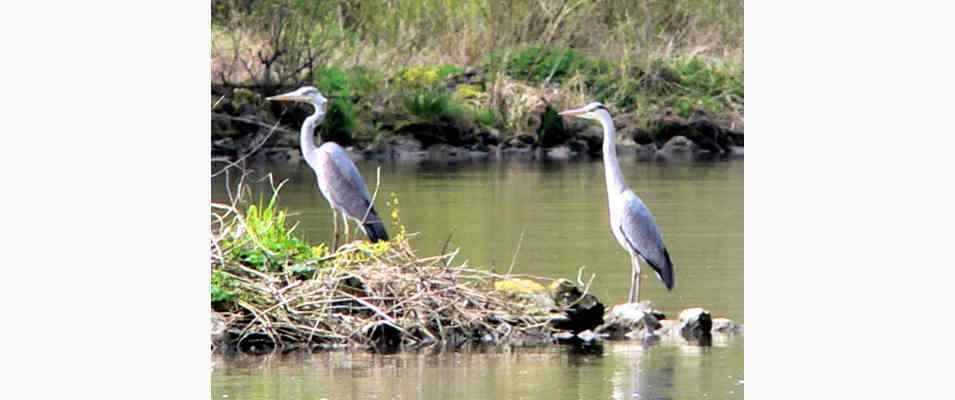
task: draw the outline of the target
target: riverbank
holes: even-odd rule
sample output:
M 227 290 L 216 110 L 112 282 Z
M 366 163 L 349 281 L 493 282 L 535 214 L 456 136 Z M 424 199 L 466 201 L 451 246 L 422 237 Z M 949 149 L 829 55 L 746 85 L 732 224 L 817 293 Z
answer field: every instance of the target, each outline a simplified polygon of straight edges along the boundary
M 474 0 L 386 2 L 379 1 L 306 3 L 274 0 L 243 3 L 213 1 L 211 69 L 212 157 L 233 160 L 253 153 L 277 160 L 298 161 L 298 133 L 302 120 L 313 111 L 307 106 L 268 103 L 263 98 L 306 85 L 316 86 L 329 100 L 327 117 L 317 129 L 323 140 L 336 142 L 363 158 L 454 158 L 463 154 L 487 158 L 532 155 L 553 158 L 598 156 L 603 136 L 600 127 L 586 121 L 561 119 L 556 112 L 601 100 L 613 114 L 620 146 L 640 147 L 640 154 L 666 154 L 676 150 L 715 157 L 739 154 L 744 142 L 744 90 L 742 2 L 559 2 Z
M 558 110 L 589 102 L 590 94 L 559 85 L 521 81 L 500 73 L 491 79 L 489 70 L 441 66 L 406 69 L 390 79 L 363 83 L 366 91 L 351 89 L 369 74 L 362 69 L 342 70 L 330 69 L 313 83 L 331 98 L 327 117 L 316 133 L 324 140 L 336 142 L 351 150 L 355 157 L 371 159 L 448 159 L 529 157 L 558 159 L 600 156 L 603 129 L 596 124 L 559 118 Z M 643 158 L 668 158 L 686 156 L 712 158 L 741 156 L 744 143 L 741 72 L 739 77 L 720 78 L 740 81 L 716 90 L 716 95 L 692 98 L 646 87 L 634 88 L 635 103 L 613 109 L 619 145 L 623 152 L 632 152 Z M 297 162 L 301 159 L 298 147 L 300 124 L 312 111 L 308 105 L 272 104 L 263 98 L 293 87 L 235 87 L 214 84 L 212 90 L 212 157 L 219 159 L 235 159 L 252 153 L 277 161 Z M 697 74 L 717 75 L 718 68 L 696 58 L 678 65 L 695 70 Z M 689 78 L 674 72 L 667 83 L 682 89 Z M 738 84 L 738 96 L 728 93 Z M 699 88 L 688 88 L 687 93 L 697 93 Z M 606 90 L 618 90 L 613 82 Z

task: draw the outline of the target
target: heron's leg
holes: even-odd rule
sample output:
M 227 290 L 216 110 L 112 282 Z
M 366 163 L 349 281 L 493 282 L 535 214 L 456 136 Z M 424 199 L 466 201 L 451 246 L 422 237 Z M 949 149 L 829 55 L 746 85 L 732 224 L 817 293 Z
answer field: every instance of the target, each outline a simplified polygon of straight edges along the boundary
M 348 218 L 344 212 L 341 213 L 344 224 L 345 236 L 345 243 L 350 243 L 351 241 L 349 223 Z
M 629 303 L 636 303 L 639 297 L 640 283 L 640 269 L 638 256 L 632 254 L 631 258 L 632 266 L 632 274 L 630 291 L 629 296 Z
M 338 247 L 339 241 L 338 243 L 339 238 L 338 227 L 338 218 L 337 211 L 332 207 L 333 223 L 333 238 L 332 252 L 336 252 Z

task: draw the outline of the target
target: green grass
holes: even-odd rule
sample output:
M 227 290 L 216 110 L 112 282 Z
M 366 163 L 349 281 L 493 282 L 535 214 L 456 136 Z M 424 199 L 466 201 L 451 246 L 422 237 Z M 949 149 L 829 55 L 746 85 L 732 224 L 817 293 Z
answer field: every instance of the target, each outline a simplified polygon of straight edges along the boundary
M 486 62 L 490 67 L 500 66 L 512 78 L 533 82 L 541 82 L 545 81 L 558 82 L 588 67 L 588 60 L 578 52 L 568 48 L 533 46 L 513 52 L 509 51 L 491 53 Z

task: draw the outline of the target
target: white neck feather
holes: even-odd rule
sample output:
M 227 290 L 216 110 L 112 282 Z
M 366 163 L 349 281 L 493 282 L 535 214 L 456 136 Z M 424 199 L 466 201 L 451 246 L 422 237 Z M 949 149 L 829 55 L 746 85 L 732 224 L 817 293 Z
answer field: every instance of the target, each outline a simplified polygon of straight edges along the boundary
M 616 153 L 615 136 L 615 128 L 610 114 L 601 109 L 598 113 L 600 122 L 604 129 L 603 145 L 602 149 L 606 183 L 608 192 L 611 199 L 624 190 L 625 185 Z
M 301 129 L 300 138 L 300 144 L 303 155 L 310 166 L 317 171 L 318 165 L 317 161 L 318 149 L 315 140 L 315 127 L 324 120 L 325 113 L 315 107 L 315 113 L 308 117 L 304 122 Z

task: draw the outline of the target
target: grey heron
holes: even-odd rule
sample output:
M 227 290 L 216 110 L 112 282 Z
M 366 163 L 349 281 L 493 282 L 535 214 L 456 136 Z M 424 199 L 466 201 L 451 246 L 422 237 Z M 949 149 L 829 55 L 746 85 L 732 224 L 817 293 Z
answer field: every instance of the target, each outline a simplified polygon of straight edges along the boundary
M 266 98 L 270 101 L 297 102 L 311 104 L 316 111 L 305 120 L 301 128 L 300 139 L 301 150 L 307 163 L 314 171 L 317 178 L 319 189 L 331 206 L 335 228 L 335 239 L 337 243 L 337 213 L 341 213 L 345 226 L 345 238 L 349 241 L 349 218 L 355 220 L 360 228 L 368 237 L 371 242 L 388 239 L 388 234 L 372 203 L 372 199 L 356 166 L 341 146 L 333 142 L 327 142 L 317 147 L 314 138 L 315 127 L 324 119 L 328 100 L 314 87 L 306 86 L 294 91 Z
M 608 199 L 611 232 L 618 242 L 630 255 L 632 268 L 631 285 L 629 293 L 629 303 L 638 302 L 640 284 L 640 261 L 641 257 L 651 267 L 669 291 L 675 284 L 673 265 L 659 229 L 651 212 L 638 196 L 625 184 L 616 155 L 615 129 L 611 115 L 605 106 L 598 102 L 592 102 L 583 107 L 561 111 L 559 115 L 600 121 L 604 131 L 602 152 Z

